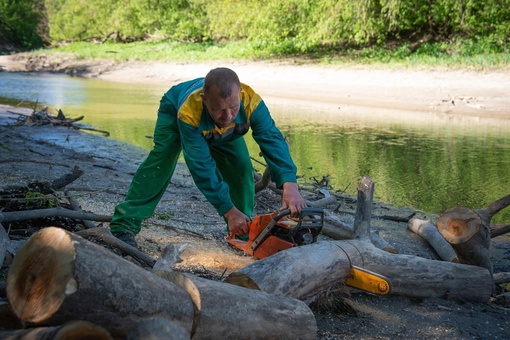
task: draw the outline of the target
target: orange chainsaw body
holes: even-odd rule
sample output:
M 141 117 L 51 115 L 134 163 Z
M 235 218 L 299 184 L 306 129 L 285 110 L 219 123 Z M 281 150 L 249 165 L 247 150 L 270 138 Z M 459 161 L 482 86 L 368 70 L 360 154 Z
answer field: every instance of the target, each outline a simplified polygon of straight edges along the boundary
M 278 252 L 287 249 L 297 246 L 315 242 L 322 228 L 323 222 L 323 213 L 321 209 L 304 208 L 299 219 L 292 219 L 288 216 L 291 212 L 288 210 L 256 216 L 252 221 L 248 223 L 249 231 L 247 240 L 238 239 L 231 235 L 226 238 L 227 242 L 233 246 L 259 259 L 265 258 Z

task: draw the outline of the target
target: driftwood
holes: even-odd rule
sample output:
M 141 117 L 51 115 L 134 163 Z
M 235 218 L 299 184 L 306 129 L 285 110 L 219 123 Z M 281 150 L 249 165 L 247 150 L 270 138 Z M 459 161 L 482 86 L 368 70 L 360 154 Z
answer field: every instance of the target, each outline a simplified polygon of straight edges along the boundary
M 62 126 L 70 128 L 92 131 L 101 133 L 106 136 L 111 135 L 107 131 L 75 125 L 75 123 L 84 119 L 84 115 L 77 118 L 66 118 L 62 110 L 60 109 L 56 112 L 58 112 L 57 116 L 54 116 L 48 113 L 48 107 L 43 107 L 39 112 L 34 108 L 31 115 L 9 111 L 6 112 L 13 114 L 18 115 L 16 122 L 17 125 L 39 126 L 43 125 Z
M 0 331 L 0 338 L 4 340 L 20 340 L 24 339 L 37 340 L 54 340 L 77 339 L 109 340 L 113 339 L 109 333 L 104 328 L 85 321 L 73 321 L 61 326 L 45 327 L 40 327 L 10 331 Z
M 149 315 L 157 315 L 177 323 L 195 339 L 210 338 L 241 338 L 251 333 L 260 338 L 303 339 L 315 339 L 317 330 L 315 318 L 308 306 L 301 301 L 285 297 L 276 297 L 265 293 L 223 283 L 166 271 L 158 271 L 155 275 L 93 243 L 58 228 L 46 228 L 32 236 L 17 254 L 8 274 L 7 285 L 7 296 L 16 315 L 25 322 L 39 326 L 57 326 L 70 320 L 78 319 L 88 321 L 103 327 L 114 337 L 125 337 L 136 322 Z M 26 277 L 32 278 L 27 284 Z
M 444 238 L 439 232 L 436 226 L 428 220 L 424 220 L 415 218 L 412 218 L 408 224 L 408 229 L 414 232 L 424 238 L 432 247 L 436 252 L 441 259 L 445 261 L 452 262 L 459 262 L 457 255 L 452 247 Z
M 510 194 L 481 209 L 475 210 L 465 207 L 456 207 L 449 209 L 444 212 L 437 218 L 436 223 L 437 229 L 441 234 L 452 246 L 458 256 L 459 262 L 487 268 L 492 273 L 492 262 L 489 255 L 489 251 L 491 236 L 490 221 L 496 213 L 510 205 Z
M 370 218 L 373 193 L 373 184 L 368 176 L 364 176 L 358 186 L 358 203 L 354 228 L 355 240 L 325 241 L 289 249 L 253 263 L 230 274 L 225 280 L 230 283 L 280 296 L 289 296 L 304 300 L 310 298 L 329 287 L 346 281 L 351 266 L 357 266 L 385 276 L 392 284 L 392 294 L 423 298 L 432 297 L 445 297 L 467 301 L 488 302 L 493 288 L 493 284 L 490 272 L 483 268 L 460 264 L 429 260 L 414 256 L 390 254 L 375 247 L 370 241 Z

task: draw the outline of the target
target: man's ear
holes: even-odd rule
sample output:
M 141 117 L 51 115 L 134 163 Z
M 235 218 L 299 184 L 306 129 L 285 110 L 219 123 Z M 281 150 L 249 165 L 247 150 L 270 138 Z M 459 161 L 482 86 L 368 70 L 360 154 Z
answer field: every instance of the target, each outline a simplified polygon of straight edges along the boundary
M 200 93 L 200 95 L 201 99 L 205 102 L 206 101 L 206 97 L 205 97 L 204 93 Z

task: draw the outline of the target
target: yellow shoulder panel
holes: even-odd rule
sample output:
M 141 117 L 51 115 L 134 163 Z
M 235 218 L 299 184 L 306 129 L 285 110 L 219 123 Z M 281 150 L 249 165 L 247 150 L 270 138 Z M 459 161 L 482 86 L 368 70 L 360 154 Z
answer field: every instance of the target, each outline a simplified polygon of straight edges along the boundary
M 178 119 L 183 121 L 193 126 L 198 127 L 200 123 L 200 120 L 203 109 L 203 103 L 200 94 L 202 90 L 200 89 L 193 92 L 184 102 L 179 109 L 178 114 Z

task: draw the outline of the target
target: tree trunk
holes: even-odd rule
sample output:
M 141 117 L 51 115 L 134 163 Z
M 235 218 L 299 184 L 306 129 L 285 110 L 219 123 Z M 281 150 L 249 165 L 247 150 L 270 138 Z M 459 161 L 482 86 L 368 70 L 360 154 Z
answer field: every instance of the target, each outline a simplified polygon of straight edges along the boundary
M 7 283 L 7 296 L 16 315 L 23 321 L 44 326 L 60 325 L 70 320 L 85 320 L 104 327 L 115 337 L 124 337 L 129 329 L 139 318 L 155 314 L 172 319 L 182 325 L 186 330 L 191 331 L 193 315 L 193 304 L 187 293 L 181 288 L 157 276 L 95 244 L 59 228 L 49 227 L 35 233 L 17 253 L 8 274 Z
M 478 213 L 471 209 L 464 207 L 455 207 L 447 210 L 438 217 L 436 221 L 436 225 L 438 230 L 445 239 L 451 244 L 457 255 L 459 262 L 462 263 L 487 268 L 492 273 L 492 263 L 489 252 L 490 242 L 490 232 L 488 220 L 482 219 Z
M 148 317 L 137 322 L 130 330 L 125 340 L 160 340 L 164 339 L 179 340 L 190 340 L 190 335 L 183 327 L 169 319 L 158 317 Z
M 304 300 L 333 285 L 346 282 L 351 266 L 356 266 L 384 276 L 389 280 L 392 287 L 391 294 L 422 298 L 437 297 L 444 297 L 466 301 L 488 302 L 494 285 L 490 273 L 483 268 L 447 262 L 430 260 L 414 256 L 391 254 L 374 247 L 369 241 L 345 240 L 343 241 L 323 241 L 308 245 L 288 249 L 253 263 L 232 273 L 226 278 L 227 282 L 281 296 L 288 296 Z
M 288 297 L 270 295 L 264 292 L 201 278 L 188 274 L 176 272 L 158 271 L 157 274 L 182 287 L 188 292 L 194 302 L 196 313 L 192 335 L 192 339 L 244 339 L 248 338 L 265 339 L 316 339 L 317 331 L 317 326 L 314 314 L 304 302 Z

